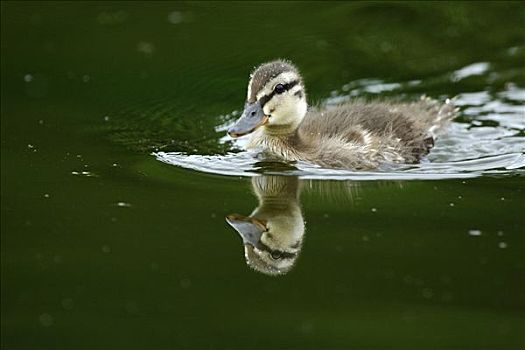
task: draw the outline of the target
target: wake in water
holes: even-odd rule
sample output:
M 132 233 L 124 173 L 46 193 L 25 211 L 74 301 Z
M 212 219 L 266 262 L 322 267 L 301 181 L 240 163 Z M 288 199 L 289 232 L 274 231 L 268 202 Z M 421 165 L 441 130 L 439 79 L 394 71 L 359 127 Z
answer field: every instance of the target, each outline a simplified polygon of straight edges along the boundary
M 280 161 L 261 158 L 257 152 L 241 151 L 247 138 L 233 140 L 227 136 L 220 139 L 221 144 L 232 144 L 232 151 L 223 155 L 191 155 L 181 152 L 157 152 L 153 155 L 159 160 L 165 163 L 203 172 L 225 175 L 244 176 L 254 176 L 261 173 L 270 174 L 294 175 L 309 179 L 350 179 L 354 180 L 421 179 L 463 178 L 484 175 L 525 175 L 525 89 L 507 81 L 503 85 L 503 89 L 492 91 L 490 85 L 498 80 L 498 73 L 492 70 L 489 62 L 481 62 L 467 66 L 443 76 L 423 81 L 411 81 L 399 83 L 386 83 L 377 79 L 364 79 L 351 82 L 343 86 L 341 90 L 332 92 L 331 96 L 322 102 L 322 106 L 329 107 L 356 97 L 379 96 L 400 96 L 417 98 L 420 92 L 430 91 L 435 85 L 457 83 L 467 79 L 482 79 L 488 88 L 486 90 L 461 93 L 454 98 L 454 104 L 460 108 L 460 115 L 438 139 L 434 147 L 426 159 L 420 164 L 385 166 L 373 172 L 354 171 L 339 169 L 327 169 L 304 162 L 284 163 Z M 226 134 L 226 131 L 234 122 L 239 112 L 234 112 L 221 118 L 225 122 L 216 128 L 217 132 Z M 444 100 L 447 96 L 436 96 L 436 99 Z

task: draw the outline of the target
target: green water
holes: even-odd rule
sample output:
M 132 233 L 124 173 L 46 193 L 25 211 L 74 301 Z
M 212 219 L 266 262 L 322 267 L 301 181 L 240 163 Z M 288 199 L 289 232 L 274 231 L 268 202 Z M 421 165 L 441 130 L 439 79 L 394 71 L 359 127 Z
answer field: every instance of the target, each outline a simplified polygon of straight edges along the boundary
M 512 165 L 524 148 L 525 36 L 525 6 L 521 3 L 298 3 L 95 3 L 1 2 L 1 349 L 265 349 L 521 349 L 524 345 L 524 270 L 525 184 L 522 167 Z M 196 167 L 186 155 L 223 155 L 239 151 L 217 126 L 232 121 L 232 112 L 242 108 L 249 71 L 257 64 L 278 57 L 290 58 L 303 70 L 311 102 L 322 103 L 363 79 L 379 80 L 381 84 L 401 83 L 401 89 L 375 91 L 367 80 L 357 95 L 410 99 L 425 93 L 439 99 L 459 95 L 462 112 L 452 128 L 453 139 L 445 138 L 430 160 L 459 161 L 511 155 L 514 162 L 494 163 L 475 174 L 459 167 L 460 175 L 438 180 L 394 180 L 342 181 L 263 177 L 280 181 L 297 181 L 299 200 L 305 231 L 301 253 L 291 273 L 273 278 L 247 268 L 240 238 L 224 219 L 230 213 L 250 214 L 258 205 L 250 177 L 219 175 L 207 164 Z M 178 166 L 159 161 L 155 151 L 178 152 Z M 473 74 L 461 69 L 473 64 L 490 67 Z

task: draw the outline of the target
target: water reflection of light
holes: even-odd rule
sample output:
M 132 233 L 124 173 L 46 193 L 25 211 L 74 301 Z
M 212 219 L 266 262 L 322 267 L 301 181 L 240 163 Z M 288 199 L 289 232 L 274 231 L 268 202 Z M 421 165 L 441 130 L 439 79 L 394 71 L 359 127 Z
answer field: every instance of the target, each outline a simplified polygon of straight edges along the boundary
M 451 76 L 451 80 L 455 82 L 471 76 L 480 75 L 481 75 L 488 71 L 489 67 L 490 67 L 489 63 L 485 62 L 478 62 L 480 63 L 475 63 L 462 68 L 453 72 Z

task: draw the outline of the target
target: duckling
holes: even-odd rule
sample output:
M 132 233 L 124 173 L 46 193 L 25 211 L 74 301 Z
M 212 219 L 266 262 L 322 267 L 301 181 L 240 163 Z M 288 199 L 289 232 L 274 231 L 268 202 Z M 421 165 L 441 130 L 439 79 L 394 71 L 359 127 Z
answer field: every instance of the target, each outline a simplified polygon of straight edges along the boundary
M 305 228 L 303 216 L 299 203 L 299 182 L 297 177 L 279 176 L 261 176 L 252 178 L 252 185 L 259 202 L 258 206 L 248 217 L 237 214 L 227 215 L 226 220 L 239 234 L 243 240 L 246 264 L 255 270 L 268 275 L 281 275 L 290 271 L 294 265 L 301 249 Z
M 443 104 L 426 97 L 411 103 L 398 103 L 382 101 L 368 102 L 359 99 L 329 108 L 322 109 L 318 107 L 308 108 L 304 82 L 296 66 L 286 60 L 277 60 L 260 65 L 251 75 L 243 114 L 227 132 L 233 138 L 252 134 L 247 149 L 258 148 L 269 154 L 278 156 L 286 161 L 304 161 L 330 168 L 367 169 L 375 169 L 386 163 L 417 163 L 433 148 L 436 135 L 455 116 L 457 111 L 449 100 Z

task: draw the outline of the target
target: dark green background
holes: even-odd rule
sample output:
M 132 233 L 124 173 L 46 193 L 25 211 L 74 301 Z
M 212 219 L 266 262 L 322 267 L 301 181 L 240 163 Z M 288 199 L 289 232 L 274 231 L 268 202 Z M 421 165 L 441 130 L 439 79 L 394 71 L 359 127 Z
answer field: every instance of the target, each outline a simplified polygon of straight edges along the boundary
M 435 97 L 452 96 L 463 91 L 500 91 L 510 75 L 517 86 L 525 87 L 524 54 L 503 58 L 503 52 L 512 47 L 523 48 L 525 41 L 525 6 L 521 3 L 367 3 L 263 3 L 191 3 L 1 2 L 1 225 L 2 301 L 2 349 L 242 349 L 246 348 L 311 349 L 519 349 L 524 347 L 524 177 L 511 175 L 462 180 L 345 183 L 355 189 L 352 198 L 340 192 L 341 183 L 323 182 L 324 191 L 307 191 L 301 195 L 306 227 L 305 243 L 296 268 L 286 276 L 271 279 L 246 268 L 240 240 L 223 219 L 232 212 L 247 214 L 257 205 L 247 178 L 206 175 L 159 163 L 149 152 L 157 147 L 200 154 L 223 153 L 229 146 L 216 143 L 221 134 L 214 131 L 222 116 L 242 106 L 249 71 L 257 64 L 276 57 L 290 58 L 303 70 L 311 101 L 318 101 L 351 80 L 373 77 L 392 82 L 419 79 L 426 82 L 424 91 L 406 91 L 407 95 L 425 93 Z M 501 76 L 489 85 L 475 77 L 457 84 L 436 78 L 473 62 L 489 61 Z M 171 12 L 178 11 L 183 21 L 173 24 L 168 19 Z M 481 230 L 481 236 L 469 236 L 469 230 Z

